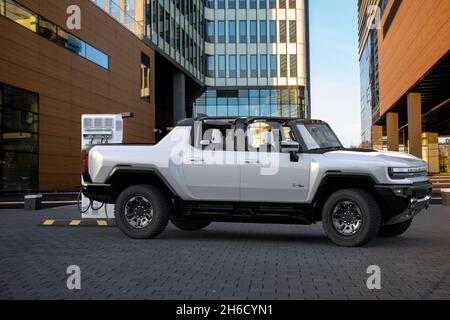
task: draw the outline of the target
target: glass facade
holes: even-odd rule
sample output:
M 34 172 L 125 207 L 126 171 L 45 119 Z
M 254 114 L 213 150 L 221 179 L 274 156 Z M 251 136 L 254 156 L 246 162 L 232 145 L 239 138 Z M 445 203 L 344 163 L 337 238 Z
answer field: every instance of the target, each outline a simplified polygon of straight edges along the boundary
M 378 43 L 377 32 L 372 31 L 369 35 L 360 58 L 360 94 L 362 137 L 362 145 L 367 148 L 372 148 L 372 127 L 373 119 L 378 119 L 380 112 L 378 68 Z
M 31 192 L 38 190 L 39 143 L 39 99 L 37 94 L 6 85 L 0 83 L 0 151 L 1 155 L 0 168 L 0 192 Z
M 380 116 L 379 77 L 378 74 L 378 30 L 372 28 L 376 14 L 369 10 L 369 6 L 378 6 L 380 11 L 377 14 L 382 17 L 386 8 L 388 0 L 379 0 L 375 1 L 361 0 L 358 3 L 358 18 L 359 24 L 358 28 L 359 34 L 359 44 L 360 84 L 361 129 L 362 147 L 369 148 L 375 147 L 373 141 L 373 121 L 377 121 Z M 376 144 L 379 146 L 382 142 L 378 141 Z M 377 136 L 383 136 L 379 132 Z
M 41 16 L 40 16 L 12 0 L 0 0 L 0 14 L 29 30 L 36 33 L 50 41 L 51 41 L 92 62 L 105 69 L 109 69 L 109 56 L 93 46 L 86 42 L 65 31 L 65 30 Z
M 207 90 L 201 94 L 196 100 L 194 104 L 194 115 L 201 113 L 213 116 L 263 116 L 286 117 L 294 117 L 303 118 L 306 116 L 305 111 L 305 102 L 303 90 L 291 88 L 276 89 L 270 88 L 259 88 L 251 89 L 245 88 L 241 89 Z
M 272 0 L 145 0 L 141 11 L 146 13 L 139 15 L 138 1 L 123 5 L 123 1 L 115 0 L 105 1 L 91 0 L 113 16 L 118 15 L 117 19 L 122 23 L 134 24 L 133 30 L 137 36 L 148 39 L 174 63 L 204 86 L 205 92 L 218 91 L 222 88 L 248 88 L 259 87 L 280 90 L 288 87 L 302 92 L 302 97 L 306 86 L 306 50 L 305 39 L 299 36 L 304 35 L 305 21 L 303 0 L 276 1 Z M 192 100 L 188 92 L 186 98 L 187 103 L 196 103 L 196 94 Z M 189 114 L 194 108 L 189 104 L 186 108 Z M 224 108 L 223 104 L 219 100 L 215 105 Z M 111 13 L 111 9 L 118 10 L 116 14 Z M 141 24 L 145 28 L 138 28 Z

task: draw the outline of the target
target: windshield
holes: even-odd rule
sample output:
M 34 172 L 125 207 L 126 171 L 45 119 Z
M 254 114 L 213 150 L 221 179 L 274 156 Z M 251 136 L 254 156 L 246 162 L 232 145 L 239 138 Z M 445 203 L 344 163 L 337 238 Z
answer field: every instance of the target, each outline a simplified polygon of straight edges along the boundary
M 297 126 L 301 136 L 306 144 L 307 150 L 332 149 L 335 148 L 339 149 L 343 148 L 341 143 L 328 125 L 324 123 L 316 123 L 312 124 L 298 123 Z

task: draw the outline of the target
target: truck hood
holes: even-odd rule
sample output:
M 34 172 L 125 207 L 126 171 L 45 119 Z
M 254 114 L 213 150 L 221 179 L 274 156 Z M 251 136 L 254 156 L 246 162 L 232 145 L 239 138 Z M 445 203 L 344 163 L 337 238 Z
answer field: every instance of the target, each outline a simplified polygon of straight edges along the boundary
M 400 152 L 384 151 L 369 151 L 363 150 L 359 151 L 355 150 L 341 150 L 329 152 L 324 154 L 324 156 L 330 159 L 337 160 L 363 161 L 370 162 L 378 162 L 382 161 L 390 166 L 397 167 L 416 167 L 425 166 L 428 164 L 421 159 L 409 154 Z

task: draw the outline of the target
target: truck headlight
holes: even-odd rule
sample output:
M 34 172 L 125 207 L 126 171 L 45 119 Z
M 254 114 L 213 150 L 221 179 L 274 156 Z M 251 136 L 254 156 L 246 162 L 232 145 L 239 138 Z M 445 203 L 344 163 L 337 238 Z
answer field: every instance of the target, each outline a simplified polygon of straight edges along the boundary
M 417 176 L 427 175 L 427 168 L 426 166 L 422 166 L 420 167 L 389 167 L 388 170 L 388 174 L 391 178 L 395 179 L 399 179 Z

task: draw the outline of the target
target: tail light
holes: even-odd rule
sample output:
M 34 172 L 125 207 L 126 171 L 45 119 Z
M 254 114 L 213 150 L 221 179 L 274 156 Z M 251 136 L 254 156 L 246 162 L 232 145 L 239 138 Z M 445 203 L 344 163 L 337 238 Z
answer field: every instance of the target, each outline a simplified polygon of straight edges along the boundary
M 81 157 L 82 155 L 81 164 L 81 174 L 84 174 L 88 172 L 89 162 L 89 155 L 88 151 L 84 150 L 82 150 L 82 152 Z

